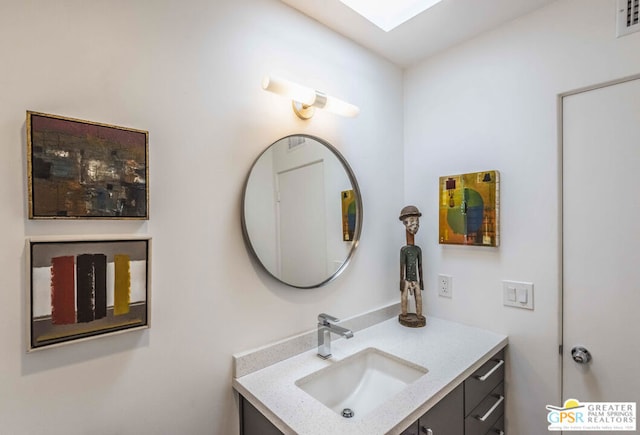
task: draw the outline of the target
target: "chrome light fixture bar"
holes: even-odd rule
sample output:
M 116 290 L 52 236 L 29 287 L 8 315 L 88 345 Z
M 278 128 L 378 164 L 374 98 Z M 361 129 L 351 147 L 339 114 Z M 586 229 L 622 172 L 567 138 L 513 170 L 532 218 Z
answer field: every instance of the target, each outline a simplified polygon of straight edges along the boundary
M 326 94 L 322 92 L 278 77 L 270 76 L 265 76 L 262 81 L 262 86 L 264 90 L 275 93 L 292 100 L 292 106 L 295 113 L 298 117 L 304 120 L 310 119 L 314 114 L 316 108 L 321 108 L 340 115 L 348 117 L 354 117 L 359 114 L 360 109 L 354 105 Z

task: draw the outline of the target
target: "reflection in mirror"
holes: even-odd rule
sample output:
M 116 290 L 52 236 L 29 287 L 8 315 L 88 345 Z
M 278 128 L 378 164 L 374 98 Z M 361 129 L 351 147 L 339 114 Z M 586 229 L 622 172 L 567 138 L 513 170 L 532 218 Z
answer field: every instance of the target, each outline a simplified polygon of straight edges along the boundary
M 277 279 L 291 286 L 301 288 L 311 288 L 323 285 L 335 278 L 346 268 L 357 246 L 362 224 L 362 203 L 356 179 L 346 161 L 334 147 L 321 139 L 306 135 L 292 135 L 279 140 L 266 149 L 257 159 L 250 171 L 245 185 L 242 214 L 243 232 L 248 245 L 264 268 Z

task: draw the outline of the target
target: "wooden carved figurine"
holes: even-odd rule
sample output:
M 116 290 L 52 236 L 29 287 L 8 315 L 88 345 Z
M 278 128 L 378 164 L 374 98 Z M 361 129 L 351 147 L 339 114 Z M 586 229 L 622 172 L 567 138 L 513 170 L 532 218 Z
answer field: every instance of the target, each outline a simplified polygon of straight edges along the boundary
M 426 320 L 422 313 L 422 290 L 424 289 L 422 267 L 422 255 L 420 247 L 414 245 L 415 235 L 418 231 L 419 227 L 419 218 L 421 214 L 417 207 L 409 205 L 402 209 L 399 218 L 406 227 L 406 245 L 401 248 L 400 257 L 400 280 L 401 302 L 401 313 L 399 316 L 399 322 L 403 325 L 409 327 L 422 327 L 426 325 Z M 408 296 L 412 294 L 415 298 L 416 313 L 408 313 Z

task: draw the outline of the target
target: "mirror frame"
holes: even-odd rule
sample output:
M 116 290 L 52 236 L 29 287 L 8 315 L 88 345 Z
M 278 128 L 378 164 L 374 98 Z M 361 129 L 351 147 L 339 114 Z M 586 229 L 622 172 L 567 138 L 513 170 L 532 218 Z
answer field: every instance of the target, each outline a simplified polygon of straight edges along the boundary
M 241 204 L 241 215 L 242 231 L 245 242 L 251 254 L 267 274 L 282 283 L 295 288 L 304 289 L 309 289 L 321 287 L 336 279 L 349 265 L 359 244 L 362 229 L 363 217 L 363 209 L 361 193 L 354 173 L 344 156 L 332 145 L 328 142 L 318 137 L 307 134 L 291 134 L 278 139 L 272 143 L 261 152 L 254 161 L 249 170 L 244 183 Z M 262 156 L 276 144 L 291 137 L 301 137 L 314 140 L 325 147 L 334 154 L 342 165 L 348 177 L 356 197 L 356 224 L 351 248 L 349 253 L 340 267 L 326 279 L 316 284 L 305 286 L 296 285 L 285 281 L 275 275 L 269 271 L 255 251 L 247 229 L 245 211 L 245 206 L 248 184 L 254 168 Z

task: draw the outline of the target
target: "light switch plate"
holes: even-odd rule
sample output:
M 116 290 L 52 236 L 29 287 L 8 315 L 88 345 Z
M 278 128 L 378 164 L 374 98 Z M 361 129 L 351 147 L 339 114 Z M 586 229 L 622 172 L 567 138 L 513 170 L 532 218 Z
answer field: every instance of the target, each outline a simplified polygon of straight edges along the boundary
M 533 310 L 533 283 L 528 282 L 506 281 L 508 280 L 502 281 L 503 295 L 503 305 Z

